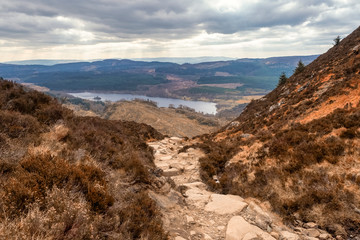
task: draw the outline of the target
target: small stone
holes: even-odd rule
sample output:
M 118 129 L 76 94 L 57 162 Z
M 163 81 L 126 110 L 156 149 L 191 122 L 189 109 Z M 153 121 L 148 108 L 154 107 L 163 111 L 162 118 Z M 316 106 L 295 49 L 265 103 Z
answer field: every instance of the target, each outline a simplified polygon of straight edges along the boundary
M 208 235 L 204 233 L 203 236 L 204 240 L 212 240 L 212 238 Z
M 310 237 L 316 237 L 320 236 L 320 232 L 316 229 L 307 229 L 303 232 L 306 232 L 304 233 Z
M 319 226 L 315 223 L 313 222 L 309 222 L 304 224 L 304 228 L 310 229 L 311 228 L 316 228 Z
M 176 176 L 180 174 L 180 171 L 179 170 L 175 168 L 170 168 L 172 169 L 165 169 L 163 172 L 163 176 L 167 177 Z
M 196 235 L 196 232 L 194 231 L 190 231 L 190 235 Z
M 322 234 L 320 234 L 319 237 L 320 240 L 326 240 L 330 238 L 331 237 L 330 234 L 324 233 Z
M 163 161 L 168 161 L 172 159 L 172 156 L 163 156 L 165 157 L 161 157 L 160 160 Z
M 279 239 L 280 235 L 276 232 L 271 232 L 270 234 L 273 238 L 278 239 Z
M 223 231 L 225 228 L 225 226 L 219 226 L 216 228 L 220 231 Z
M 280 239 L 285 240 L 300 240 L 299 236 L 297 234 L 291 233 L 287 231 L 281 231 L 280 234 Z
M 177 237 L 176 236 L 174 240 L 187 240 L 185 238 L 178 236 Z
M 186 219 L 187 223 L 192 224 L 194 224 L 195 223 L 194 218 L 190 216 L 186 216 Z

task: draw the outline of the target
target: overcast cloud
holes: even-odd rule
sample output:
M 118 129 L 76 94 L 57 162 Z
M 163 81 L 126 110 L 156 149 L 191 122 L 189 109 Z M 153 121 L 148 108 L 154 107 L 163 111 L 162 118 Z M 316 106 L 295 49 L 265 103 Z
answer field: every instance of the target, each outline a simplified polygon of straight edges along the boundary
M 3 0 L 0 3 L 0 46 L 2 54 L 0 61 L 27 59 L 81 59 L 155 57 L 223 56 L 232 57 L 262 57 L 288 55 L 302 55 L 322 53 L 331 46 L 333 38 L 339 35 L 344 37 L 358 27 L 360 22 L 360 2 L 356 0 L 331 0 L 325 1 L 305 0 L 283 1 L 254 0 L 250 1 L 229 0 L 74 0 Z

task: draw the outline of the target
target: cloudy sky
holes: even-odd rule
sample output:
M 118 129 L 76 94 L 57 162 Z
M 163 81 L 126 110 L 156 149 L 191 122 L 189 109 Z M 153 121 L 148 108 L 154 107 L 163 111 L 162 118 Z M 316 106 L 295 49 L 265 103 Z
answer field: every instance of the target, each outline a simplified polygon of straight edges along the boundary
M 7 61 L 33 59 L 86 59 L 119 58 L 174 57 L 222 56 L 235 58 L 280 56 L 317 54 L 326 51 L 332 44 L 334 38 L 338 35 L 345 37 L 360 25 L 360 0 L 354 0 L 246 0 L 52 0 L 0 0 L 0 61 Z

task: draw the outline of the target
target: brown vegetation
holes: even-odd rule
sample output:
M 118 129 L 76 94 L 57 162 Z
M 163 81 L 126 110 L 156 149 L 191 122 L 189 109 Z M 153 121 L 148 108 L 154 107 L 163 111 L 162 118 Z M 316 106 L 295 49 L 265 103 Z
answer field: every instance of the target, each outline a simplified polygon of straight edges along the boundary
M 203 144 L 199 144 L 208 155 L 200 160 L 202 170 L 201 175 L 211 188 L 224 193 L 238 194 L 243 197 L 254 197 L 270 203 L 274 211 L 283 216 L 289 225 L 295 225 L 299 222 L 314 222 L 335 236 L 339 235 L 345 238 L 360 235 L 360 191 L 358 170 L 360 166 L 360 134 L 360 86 L 357 66 L 360 62 L 359 54 L 351 49 L 360 44 L 360 28 L 301 71 L 263 98 L 251 102 L 237 119 L 217 133 L 202 139 Z
M 163 232 L 161 219 L 154 202 L 147 196 L 146 189 L 152 187 L 153 158 L 152 149 L 147 146 L 145 139 L 162 139 L 162 135 L 148 125 L 131 122 L 113 121 L 96 118 L 74 116 L 71 111 L 63 107 L 47 95 L 26 89 L 10 81 L 0 80 L 0 212 L 0 238 L 13 239 L 166 239 L 167 235 Z

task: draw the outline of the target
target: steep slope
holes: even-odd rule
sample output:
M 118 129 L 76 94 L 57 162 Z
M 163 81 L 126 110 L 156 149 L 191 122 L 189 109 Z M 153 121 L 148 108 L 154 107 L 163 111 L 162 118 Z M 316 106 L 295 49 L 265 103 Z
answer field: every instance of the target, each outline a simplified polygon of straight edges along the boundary
M 286 83 L 259 100 L 252 101 L 238 118 L 220 131 L 211 135 L 203 136 L 201 146 L 208 154 L 201 160 L 201 176 L 211 188 L 224 193 L 238 194 L 243 197 L 255 197 L 271 204 L 273 211 L 283 216 L 290 227 L 300 227 L 306 222 L 315 222 L 323 229 L 340 238 L 354 239 L 360 235 L 360 177 L 359 172 L 360 164 L 360 27 L 350 35 L 306 67 L 303 71 L 290 77 Z
M 144 141 L 151 139 L 163 139 L 162 135 L 149 126 L 132 122 L 113 121 L 92 117 L 77 117 L 69 110 L 63 107 L 47 95 L 26 89 L 14 83 L 0 79 L 0 239 L 168 239 L 163 230 L 161 218 L 155 204 L 148 196 L 145 189 L 157 189 L 153 151 Z

